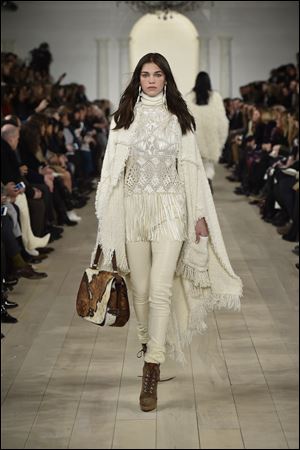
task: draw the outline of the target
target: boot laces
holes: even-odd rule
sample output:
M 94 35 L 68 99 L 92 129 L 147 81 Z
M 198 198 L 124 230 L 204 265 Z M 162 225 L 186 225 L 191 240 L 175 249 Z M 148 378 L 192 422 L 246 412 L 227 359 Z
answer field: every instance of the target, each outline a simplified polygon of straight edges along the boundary
M 142 348 L 138 351 L 137 356 L 137 358 L 141 358 L 142 357 L 145 355 L 147 349 L 146 344 L 142 344 Z
M 158 380 L 155 368 L 151 369 L 153 370 L 147 370 L 145 375 L 144 380 L 143 388 L 144 392 L 150 392 L 150 394 L 152 394 L 156 384 Z

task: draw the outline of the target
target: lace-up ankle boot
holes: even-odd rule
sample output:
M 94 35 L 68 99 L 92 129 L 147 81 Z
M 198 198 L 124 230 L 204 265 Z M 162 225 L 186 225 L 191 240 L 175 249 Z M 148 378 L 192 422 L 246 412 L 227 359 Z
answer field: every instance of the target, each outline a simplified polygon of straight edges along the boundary
M 141 410 L 147 412 L 156 409 L 157 405 L 157 384 L 159 380 L 160 376 L 160 368 L 159 364 L 153 363 L 149 363 L 145 362 L 143 370 L 143 374 L 142 387 L 140 397 L 140 406 Z

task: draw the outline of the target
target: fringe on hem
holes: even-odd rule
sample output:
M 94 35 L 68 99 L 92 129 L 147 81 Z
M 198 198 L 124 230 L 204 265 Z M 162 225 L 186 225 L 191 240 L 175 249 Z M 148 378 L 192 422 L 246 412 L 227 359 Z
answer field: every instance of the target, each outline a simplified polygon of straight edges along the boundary
M 128 242 L 143 241 L 157 241 L 161 239 L 169 239 L 179 241 L 184 241 L 187 237 L 186 222 L 186 214 L 184 213 L 185 199 L 183 193 L 145 193 L 137 194 L 135 193 L 130 195 L 125 195 L 125 206 L 126 238 Z
M 180 276 L 180 275 L 192 282 L 194 287 L 200 287 L 204 288 L 212 286 L 211 285 L 211 284 L 209 276 L 208 269 L 200 270 L 198 270 L 185 264 L 181 261 L 177 264 L 176 274 Z
M 191 309 L 189 315 L 187 328 L 185 332 L 179 334 L 179 340 L 180 344 L 179 346 L 171 342 L 167 342 L 166 346 L 168 358 L 169 357 L 184 366 L 187 363 L 184 351 L 191 343 L 194 335 L 198 334 L 203 335 L 206 331 L 208 327 L 205 321 L 209 312 L 220 308 L 232 309 L 235 311 L 239 311 L 241 307 L 240 302 L 240 295 L 232 294 L 217 294 L 211 292 L 209 296 L 203 298 L 204 302 L 200 304 L 195 304 Z
M 126 276 L 130 271 L 125 251 L 125 246 L 119 245 L 124 241 L 120 237 L 120 233 L 115 231 L 115 229 L 111 229 L 109 225 L 105 222 L 106 216 L 110 210 L 119 215 L 122 202 L 120 205 L 120 193 L 113 192 L 113 187 L 107 179 L 105 183 L 101 181 L 98 184 L 95 200 L 95 206 L 96 216 L 98 219 L 98 229 L 96 243 L 91 258 L 91 265 L 93 262 L 99 244 L 102 249 L 101 266 L 103 270 L 112 270 L 112 260 L 114 251 L 120 249 L 120 250 L 117 254 L 117 262 L 119 271 Z M 111 216 L 110 222 L 114 223 L 118 223 L 118 217 Z M 109 202 L 113 202 L 113 207 L 109 208 Z

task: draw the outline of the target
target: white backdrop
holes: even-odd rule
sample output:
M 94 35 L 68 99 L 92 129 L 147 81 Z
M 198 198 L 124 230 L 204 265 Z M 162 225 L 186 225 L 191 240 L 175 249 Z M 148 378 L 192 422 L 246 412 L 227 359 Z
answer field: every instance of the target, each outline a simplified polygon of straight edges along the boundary
M 198 33 L 192 22 L 182 14 L 173 14 L 173 19 L 165 21 L 157 19 L 156 15 L 147 14 L 138 21 L 132 29 L 130 43 L 130 67 L 132 71 L 141 57 L 145 54 L 151 52 L 155 52 L 160 53 L 165 56 L 169 63 L 179 90 L 184 95 L 188 93 L 194 85 L 195 79 L 195 75 L 198 71 L 199 65 L 199 52 Z
M 106 94 L 116 105 L 120 94 L 120 39 L 128 39 L 134 25 L 143 15 L 132 11 L 127 5 L 116 6 L 115 2 L 97 1 L 21 1 L 17 12 L 2 12 L 2 31 L 1 38 L 3 50 L 13 50 L 22 57 L 26 57 L 31 49 L 45 41 L 49 43 L 54 59 L 51 70 L 55 78 L 67 71 L 66 83 L 75 81 L 86 85 L 89 98 L 94 100 L 99 90 L 97 86 L 97 46 L 96 39 L 108 39 L 108 85 Z M 270 70 L 278 65 L 296 61 L 299 34 L 298 17 L 298 2 L 292 1 L 279 2 L 261 1 L 237 1 L 231 2 L 215 1 L 212 8 L 187 14 L 194 25 L 200 37 L 208 38 L 208 45 L 210 56 L 210 73 L 215 90 L 220 88 L 220 36 L 232 37 L 232 95 L 239 95 L 239 86 L 255 80 L 267 79 Z

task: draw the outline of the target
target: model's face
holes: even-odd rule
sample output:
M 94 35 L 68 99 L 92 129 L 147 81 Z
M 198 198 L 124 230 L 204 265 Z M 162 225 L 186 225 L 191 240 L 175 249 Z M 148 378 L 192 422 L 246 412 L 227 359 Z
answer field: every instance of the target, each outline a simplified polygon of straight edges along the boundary
M 165 76 L 161 69 L 154 63 L 147 63 L 143 65 L 140 76 L 140 84 L 142 89 L 144 93 L 152 97 L 158 95 L 163 89 L 166 82 Z

